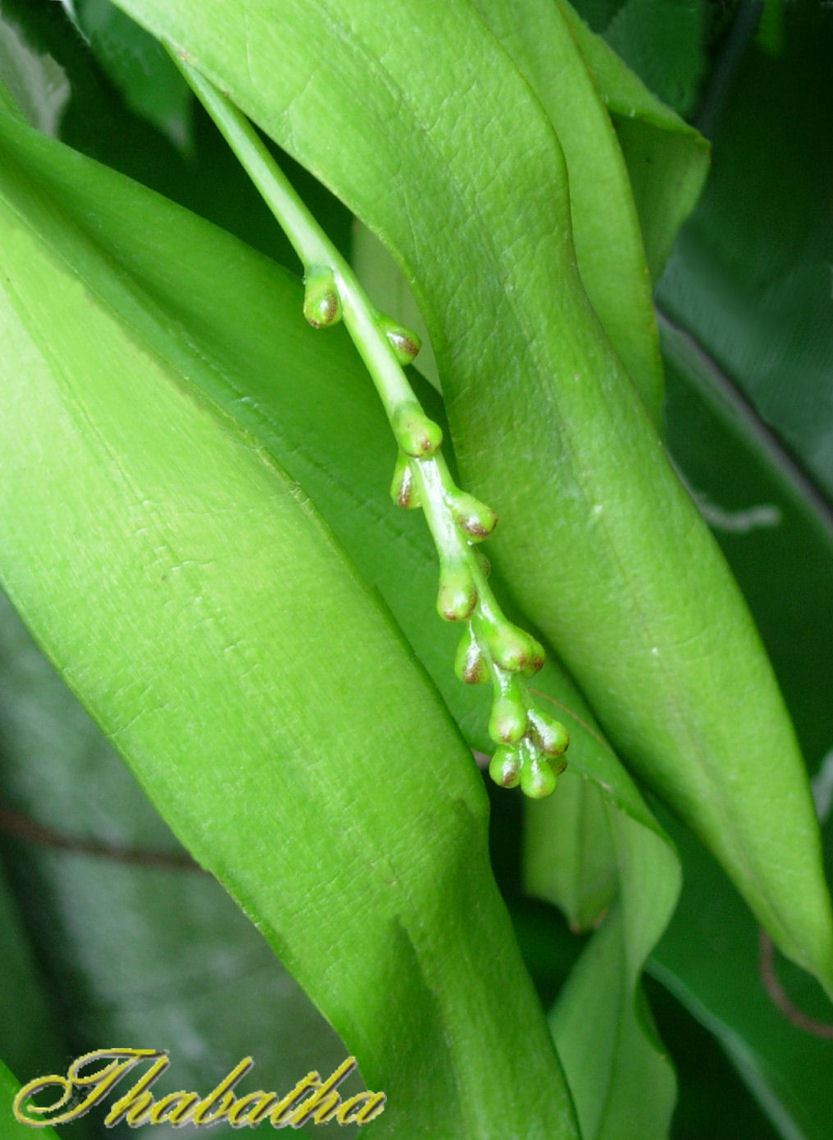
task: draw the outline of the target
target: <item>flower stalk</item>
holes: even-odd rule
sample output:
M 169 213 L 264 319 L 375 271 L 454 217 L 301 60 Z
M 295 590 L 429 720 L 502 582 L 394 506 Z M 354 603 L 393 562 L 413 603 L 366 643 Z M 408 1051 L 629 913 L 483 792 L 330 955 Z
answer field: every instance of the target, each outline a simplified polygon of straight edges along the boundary
M 464 628 L 455 663 L 456 675 L 467 684 L 492 684 L 493 698 L 488 732 L 497 747 L 489 767 L 491 778 L 504 787 L 520 786 L 524 793 L 538 799 L 554 791 L 569 739 L 565 727 L 536 708 L 525 679 L 542 667 L 545 653 L 535 638 L 506 620 L 487 581 L 488 563 L 477 546 L 493 532 L 498 520 L 493 510 L 455 485 L 441 452 L 442 429 L 424 413 L 403 370 L 419 353 L 419 338 L 371 305 L 353 271 L 316 222 L 242 112 L 180 54 L 169 47 L 173 59 L 240 161 L 290 241 L 304 268 L 305 296 L 302 313 L 313 328 L 327 328 L 342 320 L 363 361 L 385 409 L 398 449 L 391 491 L 394 502 L 403 508 L 423 510 L 439 556 L 438 612 L 444 620 L 463 623 Z

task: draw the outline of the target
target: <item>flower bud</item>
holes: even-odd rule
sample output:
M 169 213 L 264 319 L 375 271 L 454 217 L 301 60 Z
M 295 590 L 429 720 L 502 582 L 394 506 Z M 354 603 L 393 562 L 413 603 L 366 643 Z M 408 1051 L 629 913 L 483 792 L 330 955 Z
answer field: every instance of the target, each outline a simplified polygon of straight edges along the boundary
M 549 757 L 557 757 L 566 751 L 569 744 L 569 735 L 564 725 L 536 709 L 530 709 L 529 714 L 529 719 L 531 726 L 531 737 L 535 744 Z
M 517 786 L 521 778 L 522 753 L 518 748 L 502 746 L 496 750 L 489 764 L 489 773 L 492 780 L 501 787 L 511 788 Z
M 480 542 L 491 534 L 497 523 L 497 516 L 493 510 L 470 494 L 456 490 L 453 494 L 449 496 L 449 503 L 455 520 L 471 541 Z
M 543 667 L 546 658 L 544 649 L 536 639 L 530 636 L 531 647 L 531 653 L 528 661 L 523 670 L 523 675 L 527 677 L 533 676 Z
M 419 353 L 421 346 L 420 338 L 412 331 L 385 315 L 380 315 L 377 321 L 377 325 L 386 337 L 400 365 L 405 366 L 411 363 Z
M 481 570 L 486 578 L 488 578 L 491 572 L 491 564 L 488 558 L 480 548 L 474 547 L 473 551 Z
M 398 406 L 393 416 L 392 423 L 393 432 L 401 449 L 409 456 L 420 459 L 430 458 L 442 444 L 442 432 L 439 426 L 429 419 L 415 401 L 406 401 Z
M 471 615 L 477 603 L 478 595 L 473 579 L 467 567 L 462 564 L 451 564 L 445 563 L 440 566 L 440 583 L 437 602 L 437 608 L 441 617 L 448 621 L 456 621 L 467 620 Z
M 549 762 L 536 753 L 522 768 L 520 778 L 521 787 L 524 794 L 533 799 L 542 799 L 552 794 L 557 786 L 557 776 Z
M 456 674 L 460 680 L 468 684 L 481 684 L 489 680 L 489 664 L 481 649 L 473 630 L 469 624 L 465 630 L 458 646 L 454 666 Z
M 391 498 L 395 504 L 406 509 L 414 509 L 421 506 L 421 499 L 409 457 L 400 451 L 398 455 L 390 490 Z
M 486 643 L 494 661 L 504 669 L 510 672 L 515 672 L 530 669 L 534 672 L 543 663 L 542 656 L 540 662 L 538 654 L 544 654 L 540 646 L 528 633 L 502 619 L 486 632 Z
M 526 734 L 528 726 L 528 716 L 526 704 L 518 692 L 502 692 L 493 702 L 489 725 L 489 735 L 496 743 L 515 744 Z
M 314 268 L 305 278 L 305 293 L 303 309 L 304 317 L 313 328 L 329 327 L 339 322 L 342 317 L 342 306 L 334 275 L 330 268 Z

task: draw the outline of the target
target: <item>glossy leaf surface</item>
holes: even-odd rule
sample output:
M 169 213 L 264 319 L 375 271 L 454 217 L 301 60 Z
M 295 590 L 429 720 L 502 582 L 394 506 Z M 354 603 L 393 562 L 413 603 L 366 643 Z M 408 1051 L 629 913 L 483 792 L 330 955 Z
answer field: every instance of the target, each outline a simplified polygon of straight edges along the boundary
M 179 339 L 184 359 L 213 362 L 212 369 L 197 371 L 200 390 L 241 423 L 319 504 L 369 579 L 380 588 L 473 744 L 486 747 L 482 694 L 458 683 L 450 668 L 456 631 L 426 624 L 436 584 L 435 556 L 426 529 L 408 513 L 394 510 L 384 494 L 392 456 L 382 412 L 359 366 L 346 353 L 340 333 L 310 336 L 299 320 L 300 285 L 180 210 L 154 202 L 155 223 L 137 244 L 123 181 L 51 145 L 32 140 L 26 156 L 30 167 L 79 226 L 93 213 L 97 241 L 107 247 L 122 277 L 138 279 L 185 335 Z M 634 861 L 656 883 L 647 904 L 652 919 L 641 929 L 642 905 L 631 899 L 622 905 L 633 918 L 624 940 L 623 961 L 640 962 L 669 917 L 679 878 L 673 856 L 614 758 L 585 727 L 579 699 L 569 682 L 550 664 L 536 683 L 571 708 L 572 764 L 584 784 L 594 780 L 614 816 L 622 816 L 618 832 L 636 839 L 647 826 L 662 855 L 653 852 L 649 866 L 635 854 Z M 602 979 L 590 963 L 581 970 L 588 986 L 613 992 L 608 1035 L 614 1041 L 619 1020 L 633 1025 L 627 1042 L 633 1055 L 633 1033 L 638 1035 L 636 973 L 606 962 Z M 669 1113 L 674 1086 L 665 1060 L 651 1043 L 639 1063 L 658 1078 L 657 1111 Z M 615 1048 L 582 1091 L 585 1111 L 616 1078 L 627 1055 Z M 246 315 L 261 306 L 264 295 L 286 306 L 286 325 L 270 323 L 256 329 Z M 200 284 L 217 260 L 226 266 L 236 285 L 233 295 L 202 291 Z M 173 267 L 164 254 L 173 231 L 190 252 Z M 286 351 L 285 340 L 291 337 L 294 372 L 274 371 L 273 360 Z M 551 897 L 549 848 L 545 844 L 540 865 L 541 892 Z M 589 1022 L 565 1046 L 579 1057 Z M 162 352 L 166 344 L 157 327 L 146 322 L 145 330 Z M 148 195 L 132 194 L 148 210 Z M 333 389 L 332 374 L 340 376 L 341 384 Z M 135 321 L 136 310 L 120 308 Z M 355 439 L 367 440 L 357 453 Z
M 153 1088 L 156 1097 L 183 1087 L 208 1092 L 243 1056 L 252 1055 L 256 1065 L 247 1085 L 289 1090 L 308 1071 L 332 1072 L 344 1059 L 346 1049 L 277 960 L 264 940 L 214 878 L 192 862 L 152 807 L 128 769 L 40 653 L 6 599 L 0 597 L 0 706 L 3 714 L 0 777 L 4 858 L 19 915 L 2 915 L 3 961 L 7 983 L 0 991 L 0 1042 L 2 1054 L 25 1081 L 44 1073 L 65 1072 L 69 1060 L 105 1043 L 166 1048 L 172 1067 Z M 103 1134 L 102 1107 L 72 1126 L 71 1135 Z M 105 1133 L 121 1140 L 136 1133 L 123 1123 Z M 239 1134 L 220 1122 L 211 1133 L 226 1140 Z M 354 1075 L 346 1089 L 359 1092 L 361 1081 Z
M 829 809 L 833 717 L 828 682 L 833 672 L 833 650 L 828 632 L 833 622 L 833 530 L 828 509 L 776 439 L 716 365 L 690 336 L 664 322 L 663 340 L 669 396 L 667 412 L 669 444 L 750 601 L 777 672 L 815 778 L 817 804 L 824 815 L 823 833 L 828 874 L 833 868 L 833 830 Z M 831 1007 L 810 978 L 776 956 L 776 970 L 792 1012 L 779 1009 L 765 987 L 766 969 L 762 969 L 759 931 L 706 852 L 672 826 L 686 866 L 686 886 L 669 931 L 654 954 L 650 969 L 716 1036 L 783 1137 L 826 1138 L 833 1109 L 828 1073 L 833 1065 Z M 827 1039 L 790 1022 L 790 1015 L 828 1026 Z M 709 440 L 707 454 L 699 443 Z
M 3 118 L 4 339 L 7 345 L 4 426 L 3 577 L 16 604 L 132 766 L 195 857 L 219 877 L 357 1053 L 369 1086 L 383 1084 L 393 1106 L 376 1130 L 396 1130 L 398 1113 L 449 1135 L 495 1125 L 527 1135 L 573 1135 L 570 1109 L 549 1040 L 489 871 L 485 843 L 485 801 L 466 749 L 390 621 L 303 496 L 246 432 L 214 410 L 193 384 L 194 372 L 209 370 L 149 291 L 126 279 L 96 240 L 95 218 L 73 222 L 36 172 L 51 165 L 51 149 L 11 119 Z M 431 1058 L 432 1101 L 420 1098 L 427 1071 L 415 1058 Z M 491 1000 L 500 1001 L 501 1025 L 486 1012 Z M 510 1006 L 513 1035 L 502 1023 Z
M 528 0 L 516 9 L 499 0 L 475 0 L 475 6 L 541 102 L 554 127 L 565 158 L 570 188 L 570 212 L 578 266 L 584 287 L 611 341 L 657 422 L 661 420 L 663 384 L 649 277 L 633 196 L 630 192 L 627 170 L 609 116 L 569 25 L 556 4 L 546 0 Z
M 708 145 L 705 139 L 647 88 L 636 72 L 630 70 L 605 40 L 592 32 L 566 0 L 558 2 L 601 98 L 611 116 L 626 165 L 652 279 L 656 281 L 666 262 L 679 227 L 691 211 L 702 188 L 708 166 Z
M 675 1097 L 675 1086 L 669 1060 L 655 1034 L 639 980 L 644 963 L 675 906 L 680 884 L 677 855 L 591 722 L 590 713 L 576 693 L 570 705 L 589 730 L 574 739 L 570 770 L 563 783 L 573 785 L 566 798 L 557 796 L 526 808 L 525 881 L 530 891 L 599 926 L 570 974 L 551 1014 L 551 1026 L 576 1101 L 584 1137 L 605 1140 L 630 1136 L 659 1137 L 667 1135 Z M 565 852 L 561 832 L 566 818 L 573 822 L 571 850 Z M 591 860 L 597 874 L 588 876 L 581 861 Z M 577 801 L 585 808 L 571 820 Z M 598 783 L 587 780 L 590 771 Z
M 461 0 L 432 13 L 430 36 L 418 0 L 401 4 L 399 35 L 391 41 L 376 2 L 357 0 L 336 10 L 317 4 L 245 4 L 230 12 L 218 4 L 168 6 L 154 0 L 122 0 L 121 5 L 158 34 L 178 44 L 264 128 L 327 182 L 392 248 L 415 283 L 438 355 L 460 472 L 472 491 L 492 502 L 505 519 L 492 547 L 521 605 L 535 618 L 590 698 L 607 732 L 632 764 L 712 846 L 754 910 L 785 950 L 833 986 L 833 930 L 813 808 L 795 739 L 760 643 L 726 567 L 670 467 L 639 401 L 588 306 L 573 263 L 563 161 L 550 126 L 509 60 Z M 485 181 L 470 139 L 501 158 Z M 505 209 L 511 196 L 525 201 L 523 216 Z M 350 95 L 359 85 L 364 93 L 360 116 Z M 454 46 L 465 39 L 471 49 L 461 63 Z

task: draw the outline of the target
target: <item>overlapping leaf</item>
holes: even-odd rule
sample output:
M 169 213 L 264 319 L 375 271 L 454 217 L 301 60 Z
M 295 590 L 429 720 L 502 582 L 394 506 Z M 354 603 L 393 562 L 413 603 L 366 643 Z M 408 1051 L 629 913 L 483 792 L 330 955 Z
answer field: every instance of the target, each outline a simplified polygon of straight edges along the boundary
M 229 10 L 217 3 L 167 6 L 156 0 L 121 0 L 121 6 L 184 50 L 274 137 L 313 169 L 391 245 L 417 289 L 437 350 L 460 470 L 468 485 L 505 515 L 493 548 L 501 564 L 511 567 L 512 589 L 580 681 L 610 736 L 631 762 L 712 846 L 758 916 L 786 951 L 833 987 L 833 928 L 812 804 L 794 736 L 756 633 L 725 565 L 665 458 L 646 414 L 593 316 L 574 270 L 563 160 L 549 124 L 510 61 L 463 0 L 448 3 L 427 22 L 421 0 L 402 0 L 394 38 L 375 0 L 356 0 L 346 5 L 249 3 Z M 479 157 L 485 151 L 496 156 L 486 178 Z M 523 210 L 506 210 L 511 200 L 523 201 Z
M 180 1088 L 208 1091 L 245 1055 L 256 1059 L 250 1085 L 288 1090 L 308 1071 L 332 1072 L 344 1060 L 345 1048 L 275 958 L 266 943 L 213 877 L 192 863 L 149 803 L 129 771 L 38 650 L 4 596 L 0 598 L 0 799 L 4 854 L 15 899 L 0 897 L 5 985 L 0 990 L 0 1052 L 25 1082 L 41 1074 L 65 1072 L 70 1059 L 107 1044 L 166 1048 L 172 1067 L 153 1088 L 157 1097 Z M 100 1133 L 103 1105 L 70 1130 Z M 211 1129 L 225 1140 L 237 1134 L 221 1122 Z M 118 1138 L 136 1135 L 124 1123 L 111 1131 Z M 349 1092 L 362 1086 L 353 1076 Z
M 214 410 L 195 382 L 219 366 L 201 358 L 178 323 L 97 244 L 96 218 L 83 207 L 85 184 L 101 177 L 115 209 L 133 210 L 134 234 L 146 224 L 151 246 L 167 216 L 132 200 L 133 188 L 46 142 L 4 116 L 2 179 L 4 294 L 3 578 L 12 597 L 197 858 L 222 880 L 360 1057 L 365 1077 L 391 1097 L 378 1131 L 421 1125 L 438 1135 L 477 1134 L 498 1124 L 508 1134 L 572 1135 L 571 1110 L 550 1043 L 487 865 L 484 799 L 468 756 L 438 700 L 382 610 L 304 497 L 249 434 Z M 201 289 L 216 296 L 219 265 L 231 311 L 237 283 L 219 238 Z M 64 161 L 71 169 L 76 203 L 55 196 L 46 173 Z M 281 286 L 262 292 L 262 322 L 275 309 Z M 253 272 L 274 286 L 276 274 L 259 262 Z M 280 355 L 285 362 L 297 357 L 290 340 Z M 489 1002 L 500 1002 L 501 1017 L 488 1015 Z
M 640 224 L 647 262 L 652 279 L 656 281 L 669 256 L 672 244 L 681 224 L 690 213 L 702 189 L 708 166 L 708 145 L 703 137 L 656 97 L 600 36 L 594 35 L 566 0 L 558 1 L 599 94 L 611 116 L 626 165 Z M 680 19 L 689 19 L 681 10 Z
M 419 521 L 386 503 L 385 487 L 391 458 L 383 416 L 361 371 L 346 355 L 339 334 L 310 338 L 299 319 L 298 286 L 180 211 L 155 203 L 155 222 L 137 242 L 124 184 L 57 148 L 30 140 L 27 165 L 78 225 L 94 216 L 96 238 L 116 261 L 121 277 L 139 280 L 179 331 L 181 359 L 212 360 L 213 367 L 198 374 L 199 389 L 241 422 L 321 506 L 370 579 L 382 590 L 473 742 L 485 746 L 481 695 L 458 683 L 449 667 L 454 643 L 437 637 L 444 627 L 427 625 L 424 615 L 431 610 L 436 573 L 430 541 Z M 593 990 L 612 993 L 607 1036 L 614 1041 L 620 1021 L 641 1035 L 636 983 L 639 966 L 669 915 L 677 887 L 676 861 L 613 758 L 578 721 L 572 722 L 574 768 L 602 787 L 622 835 L 651 831 L 649 861 L 634 852 L 632 865 L 657 881 L 648 905 L 653 919 L 640 927 L 641 906 L 626 902 L 623 911 L 631 916 L 630 959 L 635 966 L 621 977 L 615 964 L 605 967 L 605 979 L 582 966 L 581 973 Z M 640 1063 L 657 1076 L 656 1112 L 667 1117 L 673 1103 L 673 1084 L 666 1060 L 651 1043 Z M 590 1112 L 621 1071 L 624 1054 L 617 1046 L 583 1089 L 584 1110 Z M 143 320 L 143 331 L 160 352 L 171 351 L 164 333 L 123 298 L 110 298 L 131 321 Z M 264 302 L 285 298 L 288 326 L 254 325 L 249 314 Z M 539 681 L 579 716 L 579 697 L 552 666 Z M 206 292 L 201 286 L 219 257 L 236 281 L 233 292 Z M 173 267 L 165 255 L 173 231 L 190 252 Z M 294 371 L 275 371 L 274 360 L 286 352 L 286 338 L 291 338 Z M 584 1046 L 570 1040 L 568 1050 L 578 1056 Z M 332 375 L 341 375 L 341 384 L 333 389 Z M 542 868 L 540 883 L 547 881 L 549 868 Z M 609 1103 L 621 1108 L 621 1095 Z
M 643 243 L 625 163 L 601 95 L 597 91 L 581 48 L 559 6 L 548 0 L 527 0 L 518 8 L 501 0 L 474 0 L 474 5 L 535 92 L 555 129 L 569 173 L 571 220 L 578 264 L 584 287 L 610 339 L 657 423 L 662 422 L 662 373 L 651 295 L 651 280 L 646 270 Z M 596 39 L 585 29 L 587 41 Z

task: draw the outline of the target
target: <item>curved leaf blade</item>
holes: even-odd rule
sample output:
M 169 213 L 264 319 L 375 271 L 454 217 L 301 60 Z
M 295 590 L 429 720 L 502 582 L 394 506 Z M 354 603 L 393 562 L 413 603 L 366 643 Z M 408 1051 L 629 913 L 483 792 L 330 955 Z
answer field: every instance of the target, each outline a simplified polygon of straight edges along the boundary
M 629 190 L 628 174 L 614 131 L 575 37 L 558 6 L 549 0 L 526 0 L 519 10 L 500 0 L 474 0 L 474 4 L 537 96 L 551 120 L 565 157 L 570 188 L 571 221 L 579 270 L 584 287 L 607 334 L 657 423 L 661 423 L 663 390 L 662 370 L 649 276 L 633 198 Z
M 707 140 L 649 91 L 637 74 L 629 69 L 605 40 L 591 31 L 567 0 L 558 0 L 559 6 L 573 33 L 586 65 L 611 116 L 628 170 L 631 188 L 639 218 L 652 280 L 657 281 L 668 259 L 675 236 L 700 195 L 708 171 L 709 147 Z
M 432 608 L 436 579 L 435 555 L 426 529 L 407 512 L 394 511 L 382 493 L 391 459 L 383 412 L 340 334 L 311 335 L 298 318 L 302 296 L 299 283 L 222 234 L 167 202 L 155 201 L 123 179 L 35 136 L 27 137 L 26 165 L 67 216 L 117 264 L 119 280 L 132 280 L 134 289 L 126 297 L 109 288 L 107 304 L 136 326 L 140 314 L 127 302 L 137 291 L 154 300 L 183 333 L 177 345 L 183 367 L 201 392 L 237 421 L 312 495 L 368 579 L 379 587 L 473 745 L 487 748 L 480 695 L 457 681 L 449 667 L 456 632 L 438 623 L 428 628 L 423 615 Z M 582 985 L 599 994 L 608 975 L 613 992 L 606 1011 L 611 1024 L 584 1022 L 584 1030 L 616 1040 L 620 1020 L 627 1025 L 628 1072 L 633 1072 L 635 1057 L 643 1069 L 635 1087 L 658 1084 L 653 1102 L 657 1116 L 669 1113 L 674 1091 L 667 1063 L 652 1041 L 646 1045 L 633 1007 L 638 995 L 634 975 L 626 963 L 641 963 L 646 938 L 650 941 L 667 921 L 677 887 L 678 869 L 652 819 L 614 758 L 589 727 L 573 685 L 550 663 L 535 683 L 567 707 L 572 737 L 572 770 L 565 781 L 598 788 L 605 829 L 609 813 L 627 821 L 618 827 L 620 862 L 631 833 L 637 837 L 635 859 L 639 863 L 639 833 L 646 827 L 665 854 L 653 861 L 651 871 L 661 888 L 651 892 L 650 921 L 636 935 L 637 925 L 625 924 L 623 964 L 602 960 L 605 978 L 599 980 L 594 957 L 581 965 Z M 539 870 L 529 874 L 533 890 L 564 905 L 558 884 L 558 852 L 552 848 L 566 800 L 561 796 L 528 812 L 526 845 Z M 607 1068 L 582 1084 L 583 1110 L 592 1113 L 624 1062 L 618 1047 L 606 1056 Z M 284 322 L 254 327 L 250 318 L 268 296 L 271 313 L 285 313 Z M 224 265 L 230 284 L 207 293 L 200 284 L 217 263 Z M 284 352 L 291 337 L 293 370 L 274 372 L 270 363 Z M 144 321 L 143 335 L 165 351 L 159 322 Z M 138 211 L 154 220 L 137 243 L 131 220 Z M 187 252 L 173 265 L 163 256 L 174 236 Z M 565 1046 L 579 1058 L 587 1047 L 582 1039 L 564 1036 Z M 634 903 L 623 900 L 618 910 L 628 912 Z M 341 377 L 335 388 L 328 378 L 331 373 Z M 535 821 L 545 824 L 536 841 Z M 366 441 L 357 454 L 354 440 Z
M 805 772 L 787 714 L 756 632 L 724 562 L 671 469 L 645 411 L 600 330 L 578 280 L 572 253 L 564 163 L 549 124 L 512 64 L 462 0 L 452 0 L 427 24 L 422 0 L 402 0 L 398 36 L 391 40 L 377 0 L 353 0 L 347 5 L 246 3 L 229 10 L 216 2 L 167 7 L 158 0 L 120 0 L 120 6 L 181 49 L 267 131 L 327 182 L 391 246 L 419 294 L 439 360 L 461 475 L 505 517 L 492 549 L 499 565 L 511 566 L 512 589 L 590 697 L 607 733 L 632 766 L 704 837 L 781 947 L 833 988 L 833 920 L 821 863 L 819 835 Z M 502 157 L 484 180 L 479 147 Z M 505 206 L 519 197 L 526 203 L 522 217 Z M 471 48 L 461 61 L 455 47 L 463 41 Z M 517 422 L 524 406 L 537 412 Z M 352 96 L 362 90 L 360 115 Z
M 178 1088 L 209 1090 L 245 1055 L 256 1059 L 251 1082 L 272 1089 L 291 1089 L 301 1075 L 314 1070 L 329 1074 L 343 1062 L 346 1049 L 218 882 L 190 860 L 148 801 L 133 776 L 37 648 L 4 595 L 0 597 L 0 717 L 3 853 L 20 918 L 7 914 L 0 895 L 5 985 L 0 990 L 0 1051 L 26 1081 L 44 1073 L 64 1073 L 70 1060 L 104 1044 L 165 1047 L 173 1065 L 153 1089 L 157 1098 Z M 38 981 L 28 978 L 12 942 L 19 924 L 21 942 L 37 959 Z M 102 1109 L 92 1111 L 72 1132 L 86 1126 L 100 1132 Z M 238 1133 L 220 1122 L 211 1131 L 226 1140 Z M 61 1030 L 60 1045 L 45 1013 L 47 1007 Z M 362 1081 L 354 1074 L 344 1092 L 359 1091 Z
M 529 1135 L 575 1135 L 568 1095 L 488 867 L 484 797 L 466 750 L 392 625 L 303 497 L 249 436 L 213 410 L 182 377 L 178 330 L 168 328 L 169 356 L 143 334 L 160 317 L 19 165 L 19 125 L 4 119 L 2 176 L 4 385 L 2 546 L 4 581 L 16 604 L 196 857 L 220 878 L 359 1056 L 367 1081 L 389 1093 L 391 1107 L 379 1123 L 380 1134 L 420 1121 L 435 1134 L 484 1134 L 495 1126 Z M 419 1093 L 427 1078 L 436 1094 L 429 1104 Z M 491 1001 L 500 1001 L 501 1018 L 485 1015 Z M 122 315 L 114 312 L 107 296 L 121 295 Z M 38 433 L 26 430 L 36 408 Z
M 624 1140 L 633 1136 L 661 1138 L 668 1134 L 677 1091 L 670 1061 L 656 1033 L 640 982 L 642 970 L 674 911 L 681 884 L 680 866 L 674 848 L 592 722 L 592 715 L 576 692 L 570 699 L 570 708 L 586 729 L 571 742 L 571 765 L 563 780 L 582 781 L 581 797 L 594 803 L 595 811 L 581 817 L 588 829 L 572 854 L 574 860 L 584 846 L 597 846 L 603 871 L 603 894 L 594 878 L 559 866 L 563 853 L 560 832 L 573 804 L 559 795 L 527 806 L 524 845 L 525 882 L 531 893 L 560 905 L 572 904 L 575 912 L 600 924 L 570 974 L 550 1015 L 550 1024 L 576 1103 L 585 1140 Z M 607 910 L 597 909 L 610 891 L 611 874 L 617 891 Z

